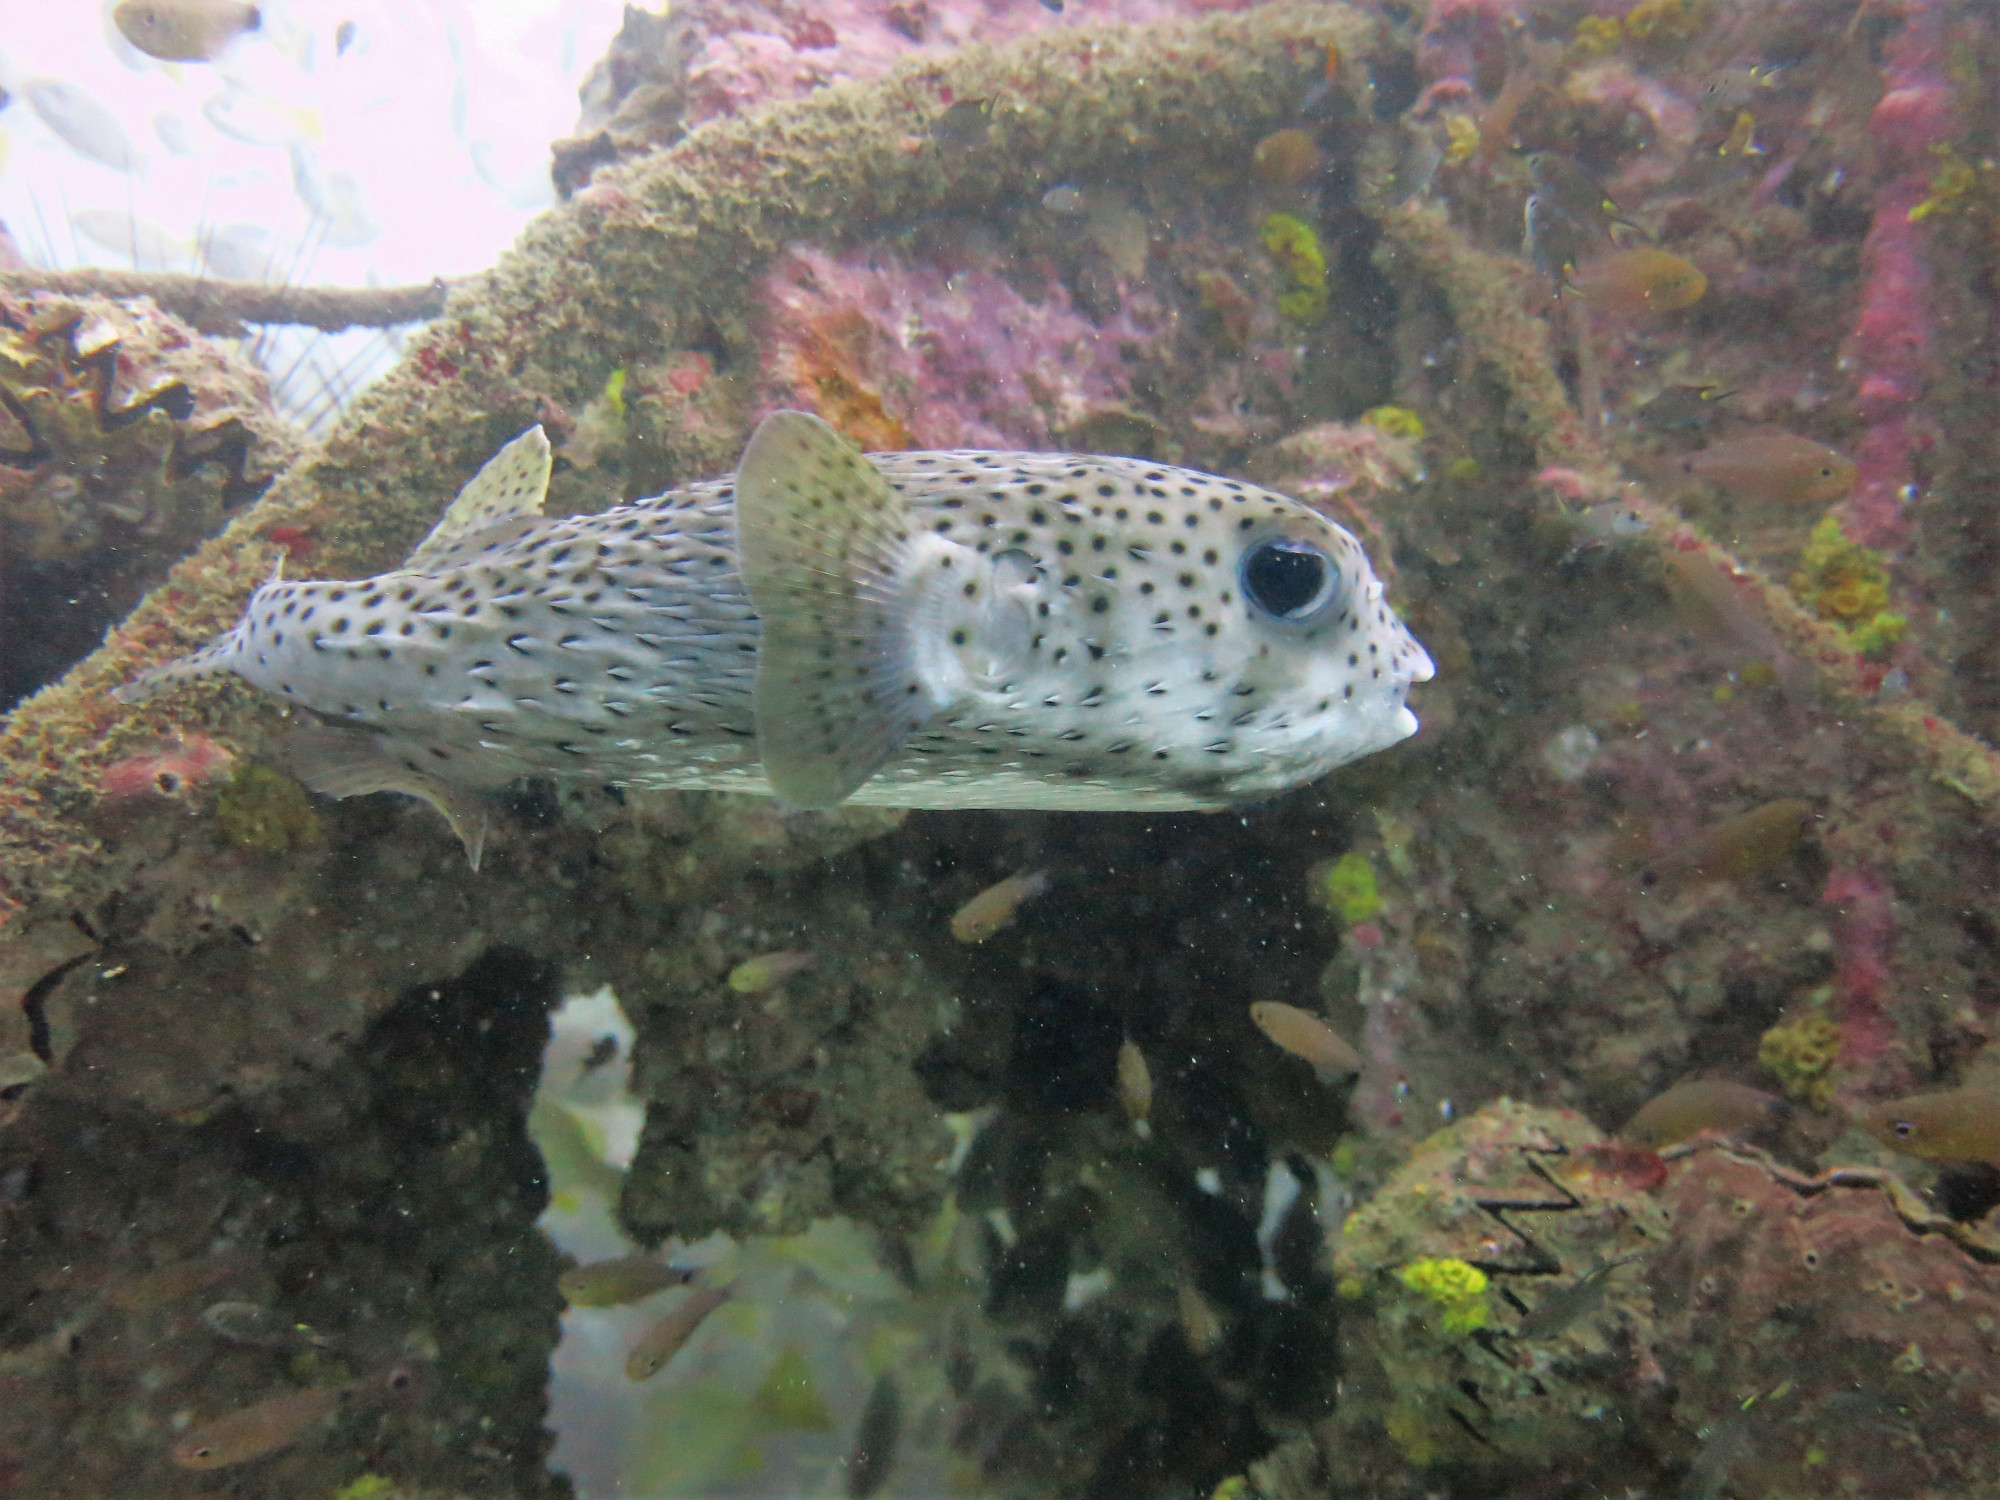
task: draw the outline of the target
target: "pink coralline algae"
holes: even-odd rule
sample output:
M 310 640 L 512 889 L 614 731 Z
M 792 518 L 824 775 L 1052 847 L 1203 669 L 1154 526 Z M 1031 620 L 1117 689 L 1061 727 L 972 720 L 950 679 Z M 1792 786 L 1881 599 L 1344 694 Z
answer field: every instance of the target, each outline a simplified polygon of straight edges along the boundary
M 903 57 L 916 53 L 943 57 L 971 42 L 1000 45 L 1031 32 L 1076 24 L 1073 18 L 1030 0 L 821 0 L 809 6 L 751 0 L 697 0 L 674 9 L 675 19 L 691 26 L 699 41 L 687 72 L 687 117 L 690 124 L 777 99 L 798 98 L 833 83 L 879 76 Z M 1250 0 L 1095 0 L 1086 17 L 1092 24 L 1143 23 L 1168 17 L 1245 9 Z
M 1421 115 L 1444 102 L 1477 96 L 1481 82 L 1497 84 L 1508 63 L 1506 40 L 1509 26 L 1516 23 L 1514 7 L 1503 0 L 1434 0 L 1416 46 L 1419 67 L 1430 86 L 1414 112 Z
M 1092 414 L 1124 405 L 1134 368 L 1154 338 L 1146 298 L 1128 294 L 1123 310 L 1097 325 L 1074 310 L 1067 290 L 1052 277 L 1031 299 L 1000 275 L 998 261 L 974 260 L 955 269 L 913 262 L 886 251 L 855 251 L 836 256 L 796 246 L 766 280 L 760 297 L 771 323 L 764 344 L 768 404 L 816 410 L 868 447 L 897 446 L 885 434 L 893 432 L 912 448 L 1051 448 Z
M 1850 1067 L 1864 1067 L 1880 1057 L 1894 1036 L 1894 1025 L 1884 1005 L 1895 927 L 1890 889 L 1878 876 L 1854 867 L 1836 867 L 1829 875 L 1821 900 L 1834 913 L 1832 925 L 1836 959 L 1834 1005 L 1843 1030 L 1842 1062 Z
M 104 769 L 102 795 L 106 803 L 117 803 L 148 796 L 178 797 L 229 772 L 234 763 L 235 756 L 227 748 L 204 736 L 196 735 L 161 742 L 148 751 L 123 758 Z
M 1860 478 L 1846 507 L 1845 528 L 1854 539 L 1876 549 L 1896 546 L 1907 532 L 1906 500 L 1913 477 L 1913 460 L 1930 439 L 1911 407 L 1923 394 L 1925 367 L 1933 336 L 1925 227 L 1910 214 L 1928 195 L 1936 161 L 1930 149 L 1948 140 L 1952 95 L 1946 77 L 1943 7 L 1932 0 L 1908 0 L 1884 70 L 1887 90 L 1870 117 L 1869 130 L 1890 173 L 1876 190 L 1873 221 L 1863 246 L 1866 274 L 1861 314 L 1843 352 L 1858 381 L 1857 410 L 1869 425 L 1855 455 Z

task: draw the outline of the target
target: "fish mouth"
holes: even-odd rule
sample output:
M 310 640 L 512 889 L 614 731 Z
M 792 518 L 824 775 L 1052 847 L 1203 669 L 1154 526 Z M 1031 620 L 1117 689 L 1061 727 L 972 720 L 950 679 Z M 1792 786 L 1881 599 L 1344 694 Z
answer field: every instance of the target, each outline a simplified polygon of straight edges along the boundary
M 1405 686 L 1432 681 L 1436 675 L 1436 666 L 1428 651 L 1407 627 L 1399 623 L 1399 628 L 1397 644 L 1404 649 L 1408 658 L 1405 671 L 1398 674 Z

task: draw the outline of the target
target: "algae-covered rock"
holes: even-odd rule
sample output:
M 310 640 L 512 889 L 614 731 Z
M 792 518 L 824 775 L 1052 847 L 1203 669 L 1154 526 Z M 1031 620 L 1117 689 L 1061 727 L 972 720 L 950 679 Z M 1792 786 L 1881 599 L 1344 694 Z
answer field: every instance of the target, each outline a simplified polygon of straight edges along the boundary
M 1580 1115 L 1501 1100 L 1426 1140 L 1370 1203 L 1347 1219 L 1334 1260 L 1341 1295 L 1349 1301 L 1352 1353 L 1381 1370 L 1387 1410 L 1343 1410 L 1342 1422 L 1380 1426 L 1411 1464 L 1452 1463 L 1486 1469 L 1571 1465 L 1607 1451 L 1619 1441 L 1620 1418 L 1636 1409 L 1656 1375 L 1653 1312 L 1644 1269 L 1664 1245 L 1670 1225 L 1665 1208 L 1633 1181 L 1635 1162 Z
M 300 845 L 318 842 L 323 835 L 321 821 L 301 783 L 268 766 L 253 764 L 242 767 L 217 795 L 214 813 L 220 833 L 233 845 L 258 852 L 281 853 Z

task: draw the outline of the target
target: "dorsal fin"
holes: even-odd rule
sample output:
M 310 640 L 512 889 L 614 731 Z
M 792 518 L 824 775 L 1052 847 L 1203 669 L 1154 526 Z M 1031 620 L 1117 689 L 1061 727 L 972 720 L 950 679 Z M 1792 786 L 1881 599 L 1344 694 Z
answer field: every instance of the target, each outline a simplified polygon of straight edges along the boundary
M 431 531 L 405 561 L 404 571 L 422 571 L 466 539 L 508 521 L 535 518 L 541 513 L 551 475 L 552 459 L 550 444 L 540 423 L 505 445 L 468 481 Z
M 757 746 L 765 774 L 775 794 L 803 808 L 831 808 L 873 776 L 937 708 L 910 649 L 911 589 L 924 557 L 901 498 L 858 448 L 815 415 L 782 410 L 763 419 L 747 447 L 735 480 L 738 563 L 762 628 L 755 696 Z

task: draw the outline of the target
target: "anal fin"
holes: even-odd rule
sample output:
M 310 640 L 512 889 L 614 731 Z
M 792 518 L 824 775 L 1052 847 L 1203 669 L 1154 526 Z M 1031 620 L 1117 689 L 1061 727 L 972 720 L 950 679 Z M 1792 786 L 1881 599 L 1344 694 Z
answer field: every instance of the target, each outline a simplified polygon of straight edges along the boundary
M 440 812 L 463 847 L 472 870 L 477 873 L 492 824 L 490 803 L 477 792 L 460 787 L 424 772 L 395 755 L 381 735 L 322 726 L 299 729 L 287 737 L 285 750 L 292 771 L 312 790 L 337 799 L 388 791 L 415 797 Z
M 738 562 L 763 629 L 755 693 L 758 754 L 776 795 L 804 808 L 831 808 L 868 781 L 940 706 L 914 659 L 911 640 L 920 547 L 901 498 L 857 447 L 816 416 L 785 410 L 765 418 L 746 447 L 735 485 Z

